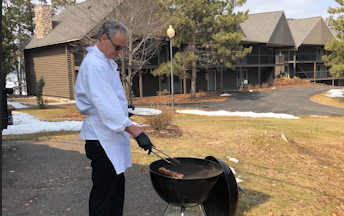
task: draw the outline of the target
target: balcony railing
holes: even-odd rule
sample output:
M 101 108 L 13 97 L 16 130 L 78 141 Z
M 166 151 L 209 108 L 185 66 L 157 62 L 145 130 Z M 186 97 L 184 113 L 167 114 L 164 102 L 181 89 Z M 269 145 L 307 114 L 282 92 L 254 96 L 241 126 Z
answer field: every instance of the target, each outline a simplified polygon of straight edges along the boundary
M 327 78 L 332 77 L 329 72 L 330 71 L 316 71 L 315 74 L 315 78 Z M 300 76 L 303 78 L 314 78 L 314 71 L 297 71 L 296 73 L 301 75 L 302 73 L 304 77 Z
M 296 60 L 299 61 L 322 61 L 322 56 L 324 55 L 316 54 L 305 54 L 297 53 L 296 56 Z M 293 54 L 290 55 L 290 60 L 293 60 Z
M 283 64 L 285 60 L 285 56 L 281 56 L 263 55 L 246 55 L 245 57 L 241 59 L 237 59 L 236 64 L 238 65 L 242 65 L 259 64 Z

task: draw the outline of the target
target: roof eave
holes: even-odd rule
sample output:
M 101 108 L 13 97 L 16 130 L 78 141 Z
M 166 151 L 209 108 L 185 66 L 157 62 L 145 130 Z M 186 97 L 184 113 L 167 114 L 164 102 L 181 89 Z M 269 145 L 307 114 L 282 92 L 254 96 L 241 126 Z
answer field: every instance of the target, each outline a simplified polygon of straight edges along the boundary
M 51 43 L 41 44 L 38 46 L 28 46 L 27 48 L 27 46 L 23 49 L 26 50 L 37 48 L 48 46 L 53 45 L 61 44 L 71 42 L 80 40 L 80 38 L 76 38 L 76 39 L 67 40 L 65 41 L 55 42 Z

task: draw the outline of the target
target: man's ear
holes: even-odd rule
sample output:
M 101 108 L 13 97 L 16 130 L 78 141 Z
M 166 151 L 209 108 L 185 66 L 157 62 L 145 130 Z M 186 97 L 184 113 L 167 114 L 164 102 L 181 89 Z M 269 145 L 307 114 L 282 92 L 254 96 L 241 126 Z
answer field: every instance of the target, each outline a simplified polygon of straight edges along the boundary
M 101 37 L 101 42 L 104 43 L 105 43 L 105 42 L 108 38 L 106 34 L 103 34 Z

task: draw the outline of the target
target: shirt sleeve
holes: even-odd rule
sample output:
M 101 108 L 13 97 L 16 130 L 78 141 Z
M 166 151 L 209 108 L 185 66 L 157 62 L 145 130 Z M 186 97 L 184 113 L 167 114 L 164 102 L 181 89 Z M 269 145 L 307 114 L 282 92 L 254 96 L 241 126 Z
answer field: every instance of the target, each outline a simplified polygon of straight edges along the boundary
M 86 94 L 96 110 L 102 122 L 108 127 L 112 130 L 117 133 L 123 133 L 126 127 L 133 124 L 128 117 L 128 113 L 124 112 L 119 99 L 115 91 L 112 87 L 110 82 L 106 76 L 107 70 L 105 66 L 97 66 L 93 65 L 88 68 L 86 76 L 86 81 L 85 86 Z

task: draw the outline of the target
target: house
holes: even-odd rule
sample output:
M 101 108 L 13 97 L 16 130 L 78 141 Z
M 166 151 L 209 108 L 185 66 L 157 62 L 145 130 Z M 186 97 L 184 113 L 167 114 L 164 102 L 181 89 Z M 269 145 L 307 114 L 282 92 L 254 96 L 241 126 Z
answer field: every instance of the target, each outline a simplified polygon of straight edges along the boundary
M 280 76 L 292 77 L 296 76 L 316 82 L 321 82 L 334 85 L 343 85 L 344 77 L 338 78 L 331 78 L 328 72 L 328 68 L 324 66 L 325 62 L 321 60 L 321 55 L 325 53 L 324 46 L 328 40 L 336 37 L 329 28 L 321 17 L 301 19 L 287 19 L 283 11 L 277 11 L 265 13 L 250 14 L 248 19 L 240 24 L 240 31 L 244 36 L 240 44 L 246 47 L 253 46 L 252 52 L 232 65 L 234 70 L 223 67 L 214 67 L 206 70 L 198 68 L 196 91 L 212 91 L 222 89 L 241 89 L 244 83 L 255 85 L 272 82 L 273 78 Z M 89 35 L 95 34 L 104 20 L 111 18 L 114 7 L 124 12 L 126 9 L 122 0 L 113 1 L 109 0 L 89 0 L 73 6 L 68 7 L 52 20 L 50 17 L 48 5 L 39 5 L 35 7 L 37 33 L 23 45 L 24 52 L 28 94 L 34 94 L 36 83 L 42 75 L 45 81 L 44 96 L 74 100 L 74 84 L 84 53 L 79 51 L 74 44 Z M 133 80 L 133 92 L 135 96 L 149 96 L 156 95 L 156 91 L 170 90 L 170 77 L 155 77 L 149 72 L 170 59 L 168 42 L 165 43 L 157 56 L 151 60 L 149 64 L 144 66 L 141 71 Z M 183 93 L 183 81 L 178 77 L 174 77 L 174 87 L 175 93 Z M 187 92 L 190 92 L 190 80 L 187 80 Z M 172 52 L 178 51 L 174 47 Z M 81 46 L 81 51 L 85 48 Z
M 99 29 L 105 20 L 113 18 L 115 9 L 123 13 L 128 13 L 127 5 L 123 3 L 123 0 L 89 0 L 66 8 L 58 15 L 52 19 L 49 5 L 36 5 L 35 10 L 36 34 L 21 46 L 24 51 L 26 79 L 27 79 L 27 89 L 28 95 L 34 94 L 37 81 L 43 76 L 45 83 L 43 92 L 44 96 L 69 100 L 74 100 L 74 86 L 79 68 L 82 60 L 85 54 L 85 46 L 94 45 L 94 40 L 90 40 L 96 37 Z M 158 61 L 155 66 L 149 65 L 145 66 L 139 76 L 134 78 L 143 85 L 147 85 L 147 88 L 136 88 L 141 90 L 141 94 L 155 94 L 158 87 L 158 83 L 159 78 L 155 77 L 148 73 L 150 69 L 157 68 L 159 63 L 167 60 L 166 54 L 164 55 L 162 50 L 161 56 L 153 61 Z M 137 5 L 146 3 L 141 0 L 137 0 Z M 142 75 L 146 76 L 142 82 Z
M 292 78 L 295 76 L 315 82 L 325 83 L 331 85 L 344 86 L 344 77 L 336 78 L 331 77 L 326 66 L 324 64 L 325 62 L 321 59 L 322 55 L 327 54 L 323 47 L 329 39 L 336 38 L 336 36 L 326 24 L 322 17 L 317 17 L 301 19 L 287 19 L 283 11 L 250 14 L 248 19 L 240 24 L 240 31 L 244 36 L 240 43 L 245 47 L 253 46 L 252 52 L 236 62 L 232 64 L 235 70 L 224 68 L 214 68 L 207 71 L 200 71 L 197 78 L 197 90 L 209 91 L 221 89 L 242 89 L 245 83 L 253 85 L 260 85 L 264 83 L 271 83 L 274 78 L 280 76 L 286 76 Z

